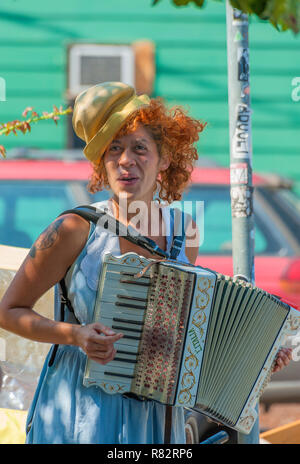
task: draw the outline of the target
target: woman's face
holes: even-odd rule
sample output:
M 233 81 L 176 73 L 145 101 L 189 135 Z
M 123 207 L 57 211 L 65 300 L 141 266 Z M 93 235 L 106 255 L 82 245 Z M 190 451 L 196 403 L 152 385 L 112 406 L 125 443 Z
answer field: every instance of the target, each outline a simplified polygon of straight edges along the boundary
M 107 177 L 110 187 L 117 198 L 121 196 L 126 197 L 128 201 L 139 200 L 147 202 L 152 200 L 158 174 L 162 170 L 166 169 L 169 165 L 168 161 L 160 157 L 155 141 L 149 133 L 144 127 L 140 126 L 137 130 L 133 132 L 114 140 L 107 149 L 104 155 L 104 164 L 106 171 Z

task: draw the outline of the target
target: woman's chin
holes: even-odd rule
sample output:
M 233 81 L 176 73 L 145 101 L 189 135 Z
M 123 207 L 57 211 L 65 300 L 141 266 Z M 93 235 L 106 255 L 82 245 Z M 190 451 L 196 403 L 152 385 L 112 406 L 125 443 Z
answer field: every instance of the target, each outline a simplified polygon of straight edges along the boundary
M 129 189 L 126 189 L 119 191 L 117 195 L 119 199 L 123 199 L 128 201 L 141 200 L 145 200 L 145 195 L 141 192 L 138 190 Z

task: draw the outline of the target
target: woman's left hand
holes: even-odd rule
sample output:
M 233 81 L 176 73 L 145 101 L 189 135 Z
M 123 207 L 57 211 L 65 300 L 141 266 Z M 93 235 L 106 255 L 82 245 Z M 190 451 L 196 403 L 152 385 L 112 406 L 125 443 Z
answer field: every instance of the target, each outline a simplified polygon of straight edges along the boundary
M 280 371 L 283 368 L 287 366 L 292 359 L 292 349 L 290 348 L 281 348 L 277 354 L 276 361 L 275 365 L 272 372 L 273 373 Z

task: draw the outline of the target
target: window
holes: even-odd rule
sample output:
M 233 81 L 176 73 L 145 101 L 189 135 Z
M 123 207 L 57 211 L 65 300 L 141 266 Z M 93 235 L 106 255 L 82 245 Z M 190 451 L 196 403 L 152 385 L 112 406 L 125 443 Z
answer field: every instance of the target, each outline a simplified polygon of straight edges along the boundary
M 82 91 L 89 87 L 102 82 L 113 81 L 120 81 L 128 84 L 134 87 L 137 94 L 146 94 L 151 96 L 154 82 L 155 72 L 154 44 L 150 41 L 144 40 L 132 42 L 131 44 L 93 44 L 79 43 L 71 44 L 68 48 L 68 84 L 66 97 L 69 105 L 73 107 L 76 96 Z M 85 145 L 83 141 L 77 137 L 73 130 L 72 123 L 72 115 L 67 115 L 67 148 L 76 148 L 83 149 Z
M 16 246 L 30 248 L 32 244 L 43 230 L 62 212 L 77 205 L 77 200 L 72 193 L 71 183 L 64 182 L 14 181 L 1 181 L 0 188 L 0 243 L 4 245 Z M 82 190 L 86 187 L 82 183 Z
M 69 50 L 69 63 L 68 86 L 68 93 L 73 97 L 88 87 L 95 85 L 101 82 L 114 81 L 120 81 L 135 86 L 135 72 L 134 74 L 135 63 L 133 50 L 131 46 L 121 45 L 83 44 L 73 44 Z
M 194 203 L 204 201 L 204 239 L 199 248 L 199 254 L 210 254 L 231 255 L 232 251 L 232 233 L 230 192 L 229 187 L 221 186 L 205 186 L 197 187 L 195 186 L 185 193 L 182 201 L 190 201 Z M 254 196 L 255 224 L 255 254 L 280 254 L 286 247 L 284 239 L 274 235 L 272 223 L 268 220 L 268 216 L 259 204 Z M 173 206 L 183 208 L 183 202 L 174 202 Z M 194 208 L 193 220 L 196 220 L 197 216 Z

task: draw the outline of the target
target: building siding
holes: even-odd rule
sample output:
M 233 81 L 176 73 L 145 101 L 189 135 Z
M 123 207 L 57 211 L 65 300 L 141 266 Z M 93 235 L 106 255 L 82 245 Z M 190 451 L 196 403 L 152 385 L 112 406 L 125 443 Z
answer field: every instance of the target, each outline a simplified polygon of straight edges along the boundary
M 74 42 L 127 43 L 141 39 L 153 40 L 156 48 L 156 74 L 153 96 L 161 96 L 171 104 L 181 104 L 188 108 L 193 116 L 209 122 L 199 144 L 199 155 L 211 157 L 223 165 L 229 166 L 228 108 L 225 3 L 209 0 L 202 11 L 191 5 L 185 8 L 176 8 L 167 0 L 163 0 L 155 7 L 151 7 L 152 0 L 112 0 L 108 1 L 90 0 L 88 5 L 80 0 L 51 1 L 42 3 L 35 0 L 2 0 L 0 10 L 0 76 L 6 80 L 6 101 L 0 101 L 0 122 L 15 119 L 20 116 L 25 107 L 33 105 L 37 112 L 50 111 L 53 105 L 67 104 L 65 98 L 67 82 L 67 45 Z M 279 33 L 270 25 L 251 17 L 249 32 L 250 54 L 250 72 L 252 115 L 253 166 L 256 171 L 273 171 L 293 178 L 300 194 L 300 102 L 294 102 L 291 97 L 293 77 L 300 76 L 300 36 L 295 36 L 290 32 Z M 10 136 L 3 141 L 8 149 L 18 146 L 31 146 L 49 149 L 57 149 L 66 147 L 67 130 L 65 117 L 56 128 L 53 121 L 39 123 L 38 127 L 33 127 L 31 135 Z

